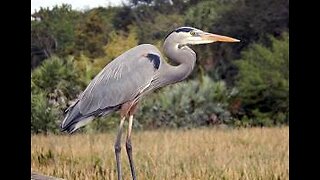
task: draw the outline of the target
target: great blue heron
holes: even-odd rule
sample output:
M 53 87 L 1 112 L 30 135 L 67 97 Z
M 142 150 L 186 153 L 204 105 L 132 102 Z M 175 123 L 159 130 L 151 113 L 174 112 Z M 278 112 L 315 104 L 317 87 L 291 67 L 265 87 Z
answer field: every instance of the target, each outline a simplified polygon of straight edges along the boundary
M 66 110 L 67 114 L 61 125 L 62 130 L 71 133 L 88 123 L 96 117 L 106 115 L 119 110 L 121 119 L 115 144 L 114 146 L 117 166 L 118 180 L 122 178 L 121 171 L 120 155 L 121 149 L 121 137 L 123 125 L 126 118 L 129 118 L 126 142 L 126 149 L 130 165 L 132 177 L 135 180 L 136 176 L 132 155 L 131 132 L 133 120 L 133 116 L 139 101 L 143 96 L 158 88 L 184 80 L 193 70 L 196 60 L 196 53 L 187 45 L 204 44 L 218 42 L 239 42 L 239 40 L 225 36 L 208 33 L 192 27 L 180 27 L 168 34 L 164 42 L 163 48 L 165 56 L 179 65 L 173 66 L 167 63 L 161 55 L 160 51 L 155 46 L 148 44 L 142 44 L 127 51 L 105 66 L 101 72 L 93 79 L 76 101 Z

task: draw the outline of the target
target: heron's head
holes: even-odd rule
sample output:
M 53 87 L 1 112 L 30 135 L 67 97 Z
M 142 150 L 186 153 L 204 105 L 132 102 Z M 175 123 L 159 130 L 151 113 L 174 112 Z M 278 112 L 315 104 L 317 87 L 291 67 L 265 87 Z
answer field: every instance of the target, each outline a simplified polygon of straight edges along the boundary
M 181 46 L 187 45 L 206 44 L 216 42 L 240 42 L 240 40 L 233 38 L 225 36 L 210 33 L 191 27 L 180 27 L 174 30 L 166 36 L 166 40 L 169 39 L 173 42 L 177 43 Z

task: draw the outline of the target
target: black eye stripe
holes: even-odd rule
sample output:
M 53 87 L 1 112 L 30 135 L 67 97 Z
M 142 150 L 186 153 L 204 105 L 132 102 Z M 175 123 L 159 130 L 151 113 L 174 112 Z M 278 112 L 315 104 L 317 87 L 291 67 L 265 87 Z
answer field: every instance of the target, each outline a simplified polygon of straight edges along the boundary
M 178 28 L 180 29 L 176 29 L 175 32 L 179 33 L 180 32 L 189 32 L 195 29 L 189 28 Z
M 189 32 L 195 29 L 187 27 L 181 27 L 183 28 L 179 28 L 172 31 L 165 36 L 166 39 L 171 33 L 175 32 L 179 33 L 180 32 Z

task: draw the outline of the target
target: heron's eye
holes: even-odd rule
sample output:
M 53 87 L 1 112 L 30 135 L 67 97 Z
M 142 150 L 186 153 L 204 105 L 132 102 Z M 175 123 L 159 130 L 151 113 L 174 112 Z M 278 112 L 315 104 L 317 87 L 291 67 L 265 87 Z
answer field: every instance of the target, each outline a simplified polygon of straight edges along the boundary
M 193 37 L 196 33 L 195 31 L 191 31 L 190 33 Z

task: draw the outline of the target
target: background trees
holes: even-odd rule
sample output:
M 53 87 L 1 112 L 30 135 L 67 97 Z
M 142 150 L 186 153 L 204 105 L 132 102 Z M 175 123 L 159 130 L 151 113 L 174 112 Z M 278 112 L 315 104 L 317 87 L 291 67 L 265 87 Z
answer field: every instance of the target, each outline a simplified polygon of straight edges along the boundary
M 31 21 L 31 65 L 32 111 L 31 120 L 32 132 L 36 133 L 45 132 L 58 132 L 58 123 L 62 120 L 64 110 L 79 94 L 96 74 L 108 63 L 123 52 L 141 43 L 151 43 L 160 48 L 166 34 L 176 27 L 183 26 L 193 26 L 208 31 L 241 39 L 241 43 L 231 44 L 218 43 L 211 45 L 200 45 L 192 48 L 197 52 L 198 59 L 196 68 L 187 81 L 159 90 L 142 102 L 135 126 L 143 128 L 204 126 L 223 123 L 231 125 L 256 126 L 286 124 L 289 120 L 288 96 L 289 34 L 289 19 L 288 0 L 267 0 L 263 1 L 247 0 L 173 0 L 169 1 L 149 0 L 129 0 L 121 7 L 102 7 L 79 11 L 73 10 L 70 5 L 57 6 L 51 9 L 43 8 L 31 15 L 36 19 Z M 114 126 L 115 115 L 95 121 L 83 130 L 104 131 Z
M 261 44 L 254 43 L 247 49 L 242 52 L 242 58 L 236 61 L 235 63 L 239 69 L 239 73 L 237 77 L 236 85 L 240 93 L 238 97 L 242 99 L 244 114 L 252 119 L 252 123 L 263 124 L 275 124 L 288 123 L 289 117 L 289 67 L 289 39 L 288 34 L 283 34 L 279 40 L 271 36 L 271 44 L 269 47 Z

